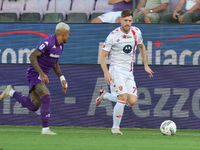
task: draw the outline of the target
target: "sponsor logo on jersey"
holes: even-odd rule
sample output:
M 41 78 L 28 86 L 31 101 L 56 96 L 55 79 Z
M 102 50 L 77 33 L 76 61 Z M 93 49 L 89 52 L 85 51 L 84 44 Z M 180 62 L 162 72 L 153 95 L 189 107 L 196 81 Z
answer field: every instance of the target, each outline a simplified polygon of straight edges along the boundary
M 132 38 L 132 36 L 130 35 L 123 35 L 122 38 L 127 39 L 128 38 Z
M 48 56 L 55 58 L 59 58 L 61 56 L 56 54 L 55 54 L 51 54 Z
M 131 52 L 132 50 L 132 46 L 130 45 L 126 45 L 123 49 L 124 53 L 128 53 L 127 54 Z

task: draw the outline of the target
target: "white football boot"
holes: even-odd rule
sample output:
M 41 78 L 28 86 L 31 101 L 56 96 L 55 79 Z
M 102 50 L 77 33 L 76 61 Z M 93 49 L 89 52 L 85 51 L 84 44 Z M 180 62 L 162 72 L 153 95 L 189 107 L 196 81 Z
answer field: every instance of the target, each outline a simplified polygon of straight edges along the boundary
M 12 88 L 11 84 L 10 86 L 9 84 L 6 89 L 1 93 L 0 97 L 0 101 L 4 99 L 4 98 L 9 96 L 9 93 Z
M 46 129 L 46 130 L 41 132 L 42 135 L 56 135 L 58 134 L 51 131 L 49 130 L 51 129 Z
M 95 100 L 95 105 L 96 107 L 100 105 L 100 103 L 104 100 L 103 97 L 106 93 L 106 90 L 104 89 L 100 89 L 99 93 L 99 97 Z
M 112 128 L 111 130 L 111 134 L 115 134 L 122 135 L 124 134 L 121 132 L 119 128 Z

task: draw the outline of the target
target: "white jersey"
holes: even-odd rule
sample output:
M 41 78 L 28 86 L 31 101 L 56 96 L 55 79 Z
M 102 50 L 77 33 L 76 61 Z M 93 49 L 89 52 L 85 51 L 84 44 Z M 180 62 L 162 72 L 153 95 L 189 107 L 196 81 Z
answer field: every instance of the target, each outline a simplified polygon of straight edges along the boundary
M 133 70 L 133 62 L 135 58 L 135 53 L 137 45 L 143 43 L 142 35 L 140 29 L 136 27 L 132 26 L 131 27 L 129 34 L 128 32 L 127 34 L 121 31 L 120 27 L 117 28 L 110 33 L 106 39 L 104 44 L 102 50 L 109 52 L 111 52 L 111 62 L 110 66 L 115 66 L 119 67 L 124 70 L 131 71 Z

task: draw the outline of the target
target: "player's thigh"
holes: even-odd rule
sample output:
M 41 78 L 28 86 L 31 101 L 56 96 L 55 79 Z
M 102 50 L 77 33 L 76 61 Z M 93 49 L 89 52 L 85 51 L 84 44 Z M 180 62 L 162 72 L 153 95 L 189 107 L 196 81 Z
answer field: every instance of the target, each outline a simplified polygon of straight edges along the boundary
M 44 83 L 40 83 L 36 85 L 35 86 L 34 90 L 37 95 L 41 98 L 45 95 L 47 94 L 51 94 L 50 93 L 48 89 Z
M 126 83 L 127 91 L 127 95 L 128 93 L 127 98 L 127 100 L 130 106 L 131 105 L 132 106 L 136 104 L 137 100 L 137 89 L 136 84 L 134 80 L 135 79 L 130 79 L 129 80 L 128 79 Z
M 36 106 L 40 107 L 42 102 L 40 97 L 39 96 L 35 91 L 31 91 L 30 94 L 31 102 Z

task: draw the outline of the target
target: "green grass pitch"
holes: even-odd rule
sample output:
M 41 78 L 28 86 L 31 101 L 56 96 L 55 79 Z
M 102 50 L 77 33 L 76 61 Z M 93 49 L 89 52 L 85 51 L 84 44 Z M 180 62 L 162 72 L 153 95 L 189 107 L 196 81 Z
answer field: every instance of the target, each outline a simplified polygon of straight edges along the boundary
M 121 131 L 125 134 L 121 135 L 114 135 L 110 134 L 110 128 L 83 127 L 51 127 L 51 131 L 59 133 L 55 136 L 44 135 L 40 135 L 41 127 L 37 126 L 6 126 L 2 125 L 0 128 L 0 150 L 200 150 L 200 130 L 196 129 L 178 129 L 176 134 L 174 136 L 170 136 L 162 135 L 159 129 L 147 129 L 125 128 L 121 128 Z

